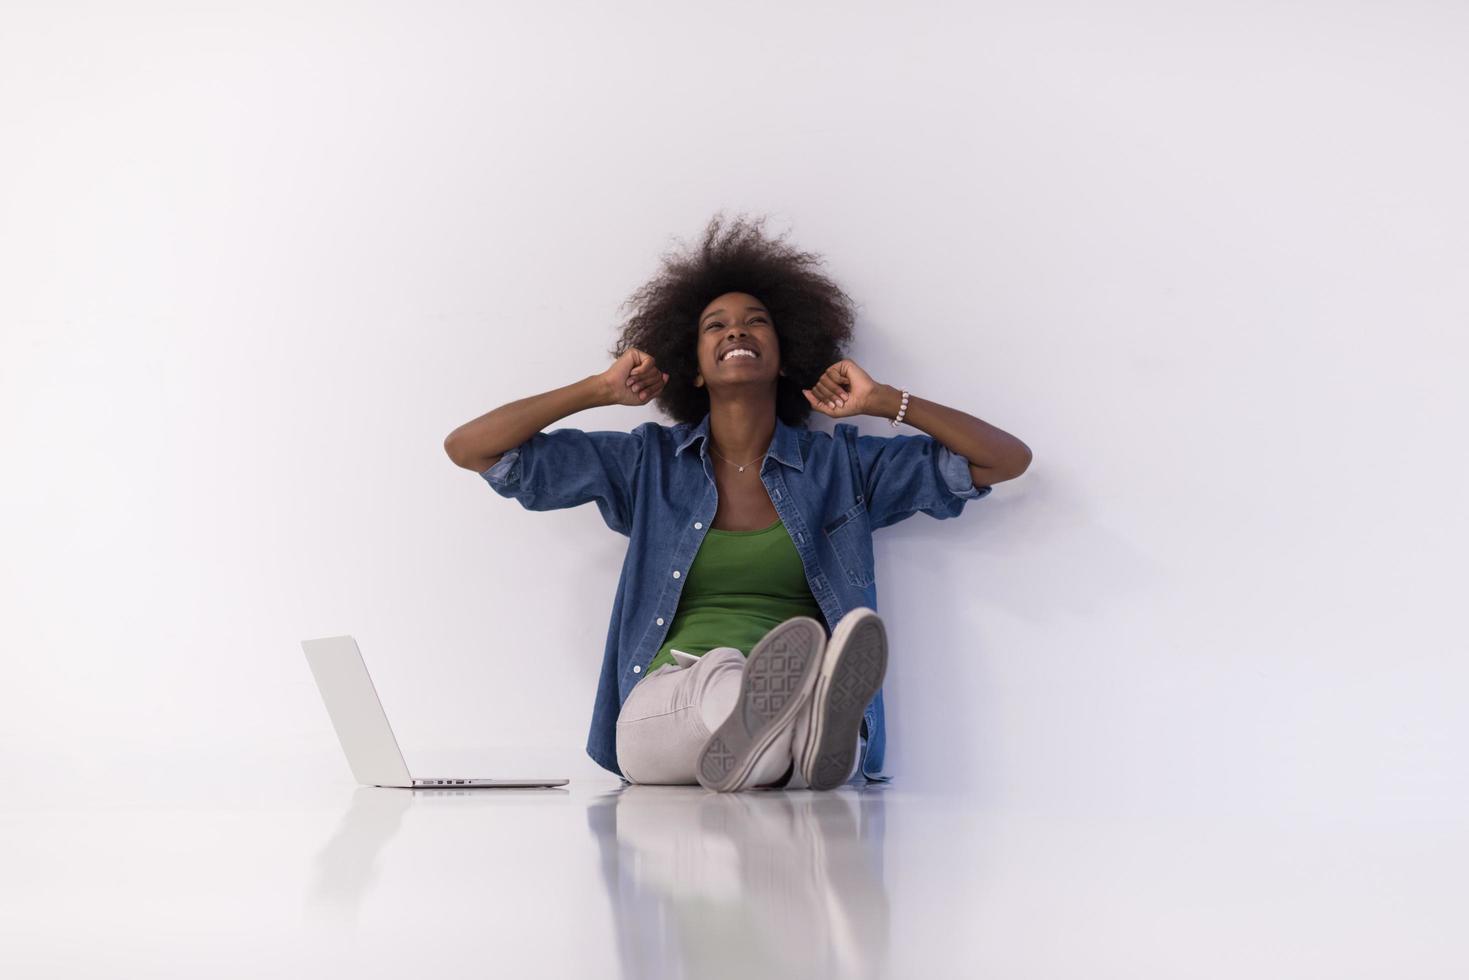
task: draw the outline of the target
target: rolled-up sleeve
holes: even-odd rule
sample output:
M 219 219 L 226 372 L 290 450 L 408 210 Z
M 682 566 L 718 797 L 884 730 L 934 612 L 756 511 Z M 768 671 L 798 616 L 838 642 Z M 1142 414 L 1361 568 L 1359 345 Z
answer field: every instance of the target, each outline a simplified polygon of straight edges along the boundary
M 563 509 L 594 501 L 608 528 L 628 536 L 632 525 L 636 477 L 644 445 L 644 426 L 634 432 L 594 431 L 566 428 L 537 433 L 520 445 L 505 452 L 496 463 L 480 474 L 497 494 L 517 501 L 526 509 L 536 511 Z
M 853 437 L 872 529 L 896 523 L 920 511 L 940 520 L 958 516 L 967 501 L 983 498 L 992 492 L 992 486 L 977 486 L 973 483 L 967 459 L 925 434 L 907 434 L 888 437 L 856 434 L 852 426 Z

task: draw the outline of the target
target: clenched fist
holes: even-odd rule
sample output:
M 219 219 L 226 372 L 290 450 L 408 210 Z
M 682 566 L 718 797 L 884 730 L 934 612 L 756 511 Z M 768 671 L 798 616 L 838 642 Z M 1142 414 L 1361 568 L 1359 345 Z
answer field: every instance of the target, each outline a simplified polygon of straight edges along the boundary
M 873 400 L 880 385 L 852 359 L 843 359 L 831 365 L 811 388 L 801 389 L 814 411 L 833 418 L 841 418 L 873 413 Z
M 651 356 L 635 348 L 627 348 L 600 377 L 607 384 L 609 404 L 637 405 L 647 403 L 660 392 L 667 381 L 668 375 L 658 370 Z

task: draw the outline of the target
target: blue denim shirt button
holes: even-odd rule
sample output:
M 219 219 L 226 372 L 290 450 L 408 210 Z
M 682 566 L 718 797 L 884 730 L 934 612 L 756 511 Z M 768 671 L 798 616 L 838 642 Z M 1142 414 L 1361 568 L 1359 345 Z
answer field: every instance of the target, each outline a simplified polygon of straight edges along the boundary
M 679 570 L 674 570 L 672 574 L 674 578 L 679 578 L 681 574 Z
M 657 617 L 656 623 L 660 626 L 664 624 L 664 617 Z
M 696 521 L 693 526 L 696 529 L 701 529 L 703 525 L 702 526 L 702 522 L 698 522 Z
M 638 665 L 634 665 L 632 669 L 634 673 L 640 673 L 642 668 Z

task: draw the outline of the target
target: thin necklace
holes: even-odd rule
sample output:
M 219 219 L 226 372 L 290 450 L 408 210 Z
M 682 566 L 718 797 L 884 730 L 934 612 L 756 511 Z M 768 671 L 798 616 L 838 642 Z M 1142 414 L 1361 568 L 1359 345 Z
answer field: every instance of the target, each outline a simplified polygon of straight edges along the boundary
M 762 454 L 762 456 L 743 465 L 735 463 L 713 449 L 712 442 L 709 447 L 711 452 L 713 452 L 720 458 L 737 466 L 738 472 L 743 472 L 746 466 L 752 465 L 752 464 L 760 459 L 763 459 L 765 454 Z

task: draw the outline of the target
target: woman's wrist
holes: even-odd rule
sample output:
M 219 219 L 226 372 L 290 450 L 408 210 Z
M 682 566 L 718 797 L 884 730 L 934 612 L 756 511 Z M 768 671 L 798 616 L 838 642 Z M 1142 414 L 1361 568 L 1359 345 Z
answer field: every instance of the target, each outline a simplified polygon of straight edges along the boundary
M 618 403 L 613 396 L 611 385 L 604 374 L 592 374 L 581 381 L 581 397 L 585 408 L 604 407 Z
M 900 390 L 890 385 L 880 384 L 874 392 L 870 400 L 866 414 L 876 417 L 891 420 L 896 416 L 900 408 L 902 394 Z

